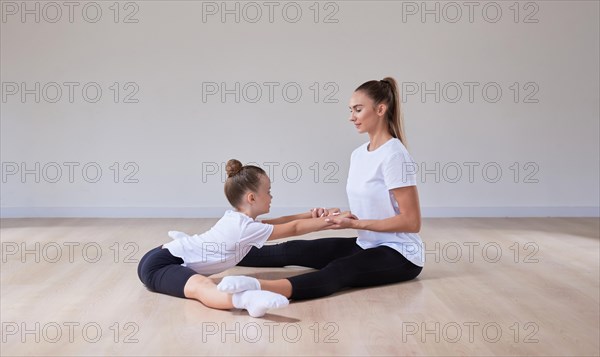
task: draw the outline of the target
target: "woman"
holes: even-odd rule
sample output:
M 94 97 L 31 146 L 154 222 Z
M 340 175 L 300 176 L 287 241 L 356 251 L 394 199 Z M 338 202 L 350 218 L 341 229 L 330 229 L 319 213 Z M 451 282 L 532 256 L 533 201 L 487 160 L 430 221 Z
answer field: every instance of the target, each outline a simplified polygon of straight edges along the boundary
M 298 240 L 252 249 L 238 265 L 257 267 L 280 267 L 288 265 L 301 265 L 319 270 L 285 279 L 271 280 L 258 280 L 252 277 L 238 276 L 225 277 L 218 286 L 219 290 L 232 293 L 241 291 L 246 286 L 258 286 L 262 289 L 281 294 L 293 300 L 310 299 L 329 295 L 345 288 L 373 286 L 410 280 L 418 276 L 424 264 L 423 244 L 418 234 L 421 224 L 420 208 L 412 159 L 407 150 L 397 83 L 393 78 L 388 77 L 379 81 L 375 80 L 364 83 L 356 89 L 350 100 L 351 121 L 359 133 L 367 133 L 370 141 L 358 147 L 352 154 L 347 184 L 347 193 L 351 211 L 356 217 L 331 216 L 326 219 L 333 224 L 332 228 L 350 228 L 358 230 L 358 238 L 326 238 L 314 240 Z M 329 215 L 329 210 L 313 210 L 313 216 Z

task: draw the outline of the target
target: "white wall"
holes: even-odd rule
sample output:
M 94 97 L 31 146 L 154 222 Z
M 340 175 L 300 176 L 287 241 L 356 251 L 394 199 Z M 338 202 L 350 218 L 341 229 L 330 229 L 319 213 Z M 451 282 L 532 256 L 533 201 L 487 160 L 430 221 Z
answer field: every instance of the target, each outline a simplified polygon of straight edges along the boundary
M 227 2 L 224 22 L 222 2 L 180 1 L 119 2 L 118 12 L 113 1 L 63 3 L 2 1 L 1 46 L 1 157 L 2 165 L 1 212 L 3 217 L 44 216 L 219 216 L 228 205 L 222 193 L 222 164 L 230 157 L 272 168 L 274 215 L 322 205 L 347 207 L 345 188 L 350 152 L 369 138 L 357 134 L 348 121 L 348 98 L 360 83 L 390 75 L 402 83 L 409 150 L 420 167 L 418 184 L 424 216 L 597 216 L 599 211 L 599 3 L 594 1 L 464 2 L 339 1 L 335 2 Z M 222 101 L 220 84 L 231 90 Z

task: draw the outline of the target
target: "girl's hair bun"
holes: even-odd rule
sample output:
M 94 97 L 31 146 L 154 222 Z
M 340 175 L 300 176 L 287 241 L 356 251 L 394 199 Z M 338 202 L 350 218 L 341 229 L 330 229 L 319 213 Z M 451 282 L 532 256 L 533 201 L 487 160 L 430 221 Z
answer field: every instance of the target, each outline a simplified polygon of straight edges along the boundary
M 234 176 L 237 174 L 241 171 L 243 166 L 242 166 L 241 162 L 235 159 L 231 159 L 227 162 L 226 167 L 226 171 L 228 179 L 229 178 Z

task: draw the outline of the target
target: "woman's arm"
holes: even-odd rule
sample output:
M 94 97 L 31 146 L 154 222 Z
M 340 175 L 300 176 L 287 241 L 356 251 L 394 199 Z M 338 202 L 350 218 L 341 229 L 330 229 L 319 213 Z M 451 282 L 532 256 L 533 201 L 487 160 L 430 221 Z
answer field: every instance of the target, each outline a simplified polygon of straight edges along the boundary
M 378 232 L 396 232 L 419 233 L 421 226 L 421 215 L 417 186 L 409 186 L 390 190 L 397 201 L 400 213 L 390 218 L 375 220 L 356 220 L 345 218 L 328 218 L 334 224 L 331 228 L 337 229 L 348 228 L 373 231 Z

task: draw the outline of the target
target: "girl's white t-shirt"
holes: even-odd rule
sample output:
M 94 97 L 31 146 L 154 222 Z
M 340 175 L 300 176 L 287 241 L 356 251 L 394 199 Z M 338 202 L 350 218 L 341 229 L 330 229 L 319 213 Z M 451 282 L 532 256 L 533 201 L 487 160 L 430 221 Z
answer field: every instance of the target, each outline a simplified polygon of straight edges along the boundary
M 405 147 L 399 139 L 392 138 L 374 151 L 368 151 L 368 142 L 355 149 L 352 154 L 347 184 L 347 194 L 351 211 L 360 219 L 383 219 L 391 217 L 400 213 L 397 202 L 390 190 L 397 188 L 409 186 L 416 186 L 416 165 Z M 364 249 L 371 248 L 383 245 L 395 249 L 415 265 L 423 266 L 425 261 L 423 244 L 419 235 L 415 233 L 389 232 L 376 232 L 364 230 L 359 230 L 357 244 Z
M 171 254 L 184 260 L 183 266 L 189 267 L 198 273 L 206 276 L 222 272 L 238 264 L 253 246 L 261 248 L 273 231 L 273 225 L 259 222 L 244 214 L 236 211 L 227 210 L 222 218 L 208 231 L 202 234 L 190 236 L 181 232 L 171 230 L 168 234 L 174 240 L 163 245 Z

